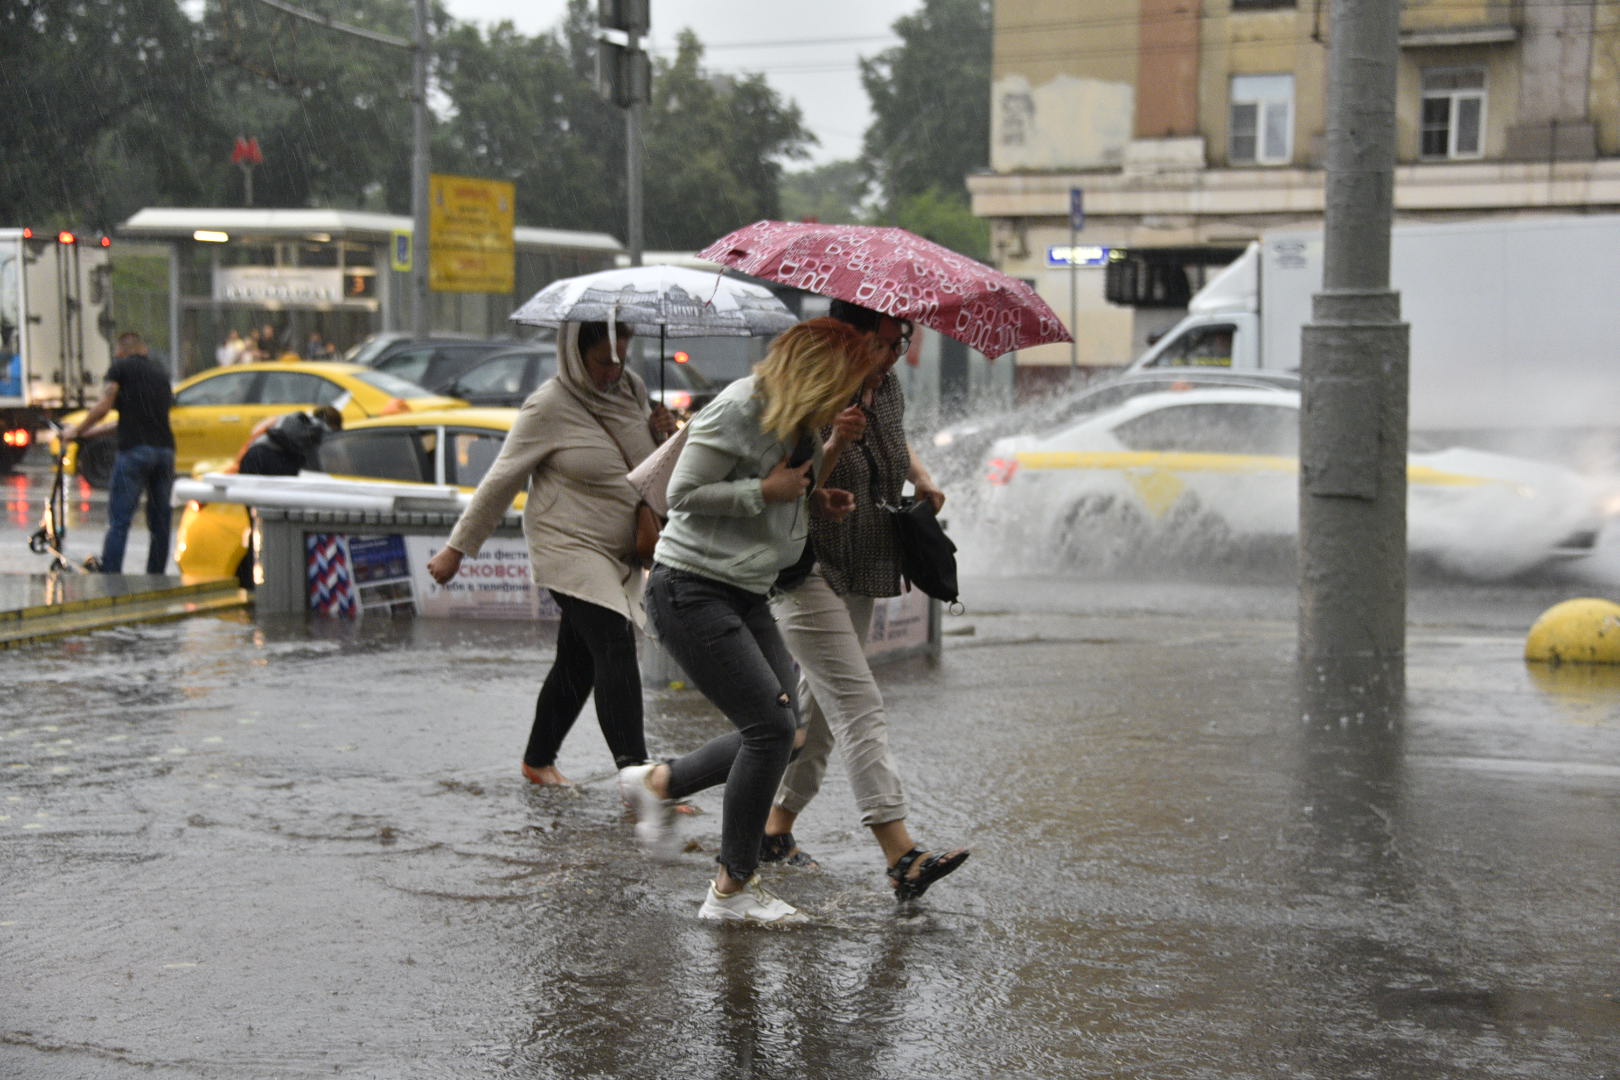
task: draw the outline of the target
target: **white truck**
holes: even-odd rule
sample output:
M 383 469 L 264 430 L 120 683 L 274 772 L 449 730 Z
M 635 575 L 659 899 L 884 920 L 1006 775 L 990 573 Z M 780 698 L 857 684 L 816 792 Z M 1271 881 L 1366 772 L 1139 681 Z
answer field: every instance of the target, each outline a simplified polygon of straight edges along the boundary
M 1612 450 L 1620 424 L 1620 214 L 1397 225 L 1392 234 L 1391 275 L 1410 334 L 1410 428 L 1455 442 L 1564 454 L 1598 437 Z M 1301 329 L 1311 318 L 1311 303 L 1322 284 L 1323 232 L 1316 230 L 1270 230 L 1190 298 L 1188 315 L 1152 344 L 1129 370 L 1199 365 L 1298 372 L 1301 361 Z
M 5 227 L 0 230 L 0 473 L 9 472 L 22 458 L 49 418 L 95 402 L 110 363 L 112 326 L 110 270 L 107 238 Z

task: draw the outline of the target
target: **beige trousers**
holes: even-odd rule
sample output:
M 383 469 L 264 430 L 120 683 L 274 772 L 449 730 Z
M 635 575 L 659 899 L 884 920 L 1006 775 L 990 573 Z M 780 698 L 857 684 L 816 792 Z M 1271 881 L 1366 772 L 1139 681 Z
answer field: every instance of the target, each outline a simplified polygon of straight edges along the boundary
M 794 814 L 800 814 L 819 791 L 834 744 L 840 746 L 863 826 L 872 826 L 907 817 L 906 800 L 890 753 L 883 700 L 863 650 L 874 604 L 873 598 L 854 595 L 838 596 L 816 568 L 798 588 L 773 598 L 771 608 L 789 650 L 802 669 L 798 690 L 801 714 L 807 727 L 807 742 L 797 758 L 789 764 L 777 794 L 775 802 Z

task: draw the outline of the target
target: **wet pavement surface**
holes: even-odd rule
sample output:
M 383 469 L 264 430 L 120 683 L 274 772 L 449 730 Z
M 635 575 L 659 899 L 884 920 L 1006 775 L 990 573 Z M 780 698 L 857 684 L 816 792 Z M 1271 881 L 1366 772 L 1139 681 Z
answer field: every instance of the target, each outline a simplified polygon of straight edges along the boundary
M 776 930 L 702 924 L 695 917 L 718 842 L 719 791 L 699 795 L 676 866 L 640 858 L 589 707 L 558 761 L 577 789 L 533 789 L 516 771 L 534 695 L 552 654 L 547 628 L 507 623 L 258 621 L 246 613 L 119 629 L 0 654 L 0 926 L 0 1077 L 676 1077 L 1609 1078 L 1620 1066 L 1620 680 L 1607 671 L 1529 669 L 1520 658 L 1527 626 L 1557 600 L 1601 593 L 1606 563 L 1578 574 L 1499 584 L 1423 583 L 1414 589 L 1404 707 L 1388 718 L 1315 710 L 1296 685 L 1292 584 L 1256 572 L 1225 581 L 971 576 L 940 662 L 904 661 L 881 670 L 896 755 L 912 801 L 911 830 L 927 845 L 972 847 L 972 860 L 909 910 L 896 909 L 838 764 L 795 832 L 822 869 L 768 871 L 768 884 L 815 916 L 812 925 Z M 695 692 L 648 691 L 648 739 L 656 754 L 686 751 L 725 725 Z M 26 537 L 8 514 L 0 546 Z

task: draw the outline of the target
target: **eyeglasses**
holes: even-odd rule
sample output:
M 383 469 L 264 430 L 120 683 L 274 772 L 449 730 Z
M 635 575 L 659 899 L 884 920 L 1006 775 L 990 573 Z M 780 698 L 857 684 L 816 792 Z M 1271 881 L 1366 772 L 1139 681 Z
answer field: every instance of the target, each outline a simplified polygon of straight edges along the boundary
M 880 338 L 880 343 L 888 348 L 896 357 L 905 354 L 909 349 L 912 339 L 911 335 L 904 335 L 904 334 L 891 341 L 884 341 Z

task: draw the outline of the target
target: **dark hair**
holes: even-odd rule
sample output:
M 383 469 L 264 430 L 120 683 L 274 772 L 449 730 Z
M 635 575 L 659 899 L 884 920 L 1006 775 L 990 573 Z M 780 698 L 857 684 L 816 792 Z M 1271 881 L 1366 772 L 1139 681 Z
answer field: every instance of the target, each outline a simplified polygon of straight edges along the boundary
M 889 315 L 840 299 L 833 299 L 830 303 L 828 313 L 829 317 L 839 320 L 862 332 L 876 333 L 885 318 L 894 318 L 901 326 L 903 336 L 912 334 L 913 325 L 911 320 Z
M 585 322 L 580 324 L 578 336 L 578 349 L 582 356 L 600 342 L 608 337 L 607 322 Z M 621 339 L 633 336 L 633 328 L 621 323 L 616 327 L 616 336 Z
M 340 431 L 343 427 L 343 416 L 334 406 L 326 404 L 317 406 L 312 412 L 313 418 L 322 423 L 331 431 Z

